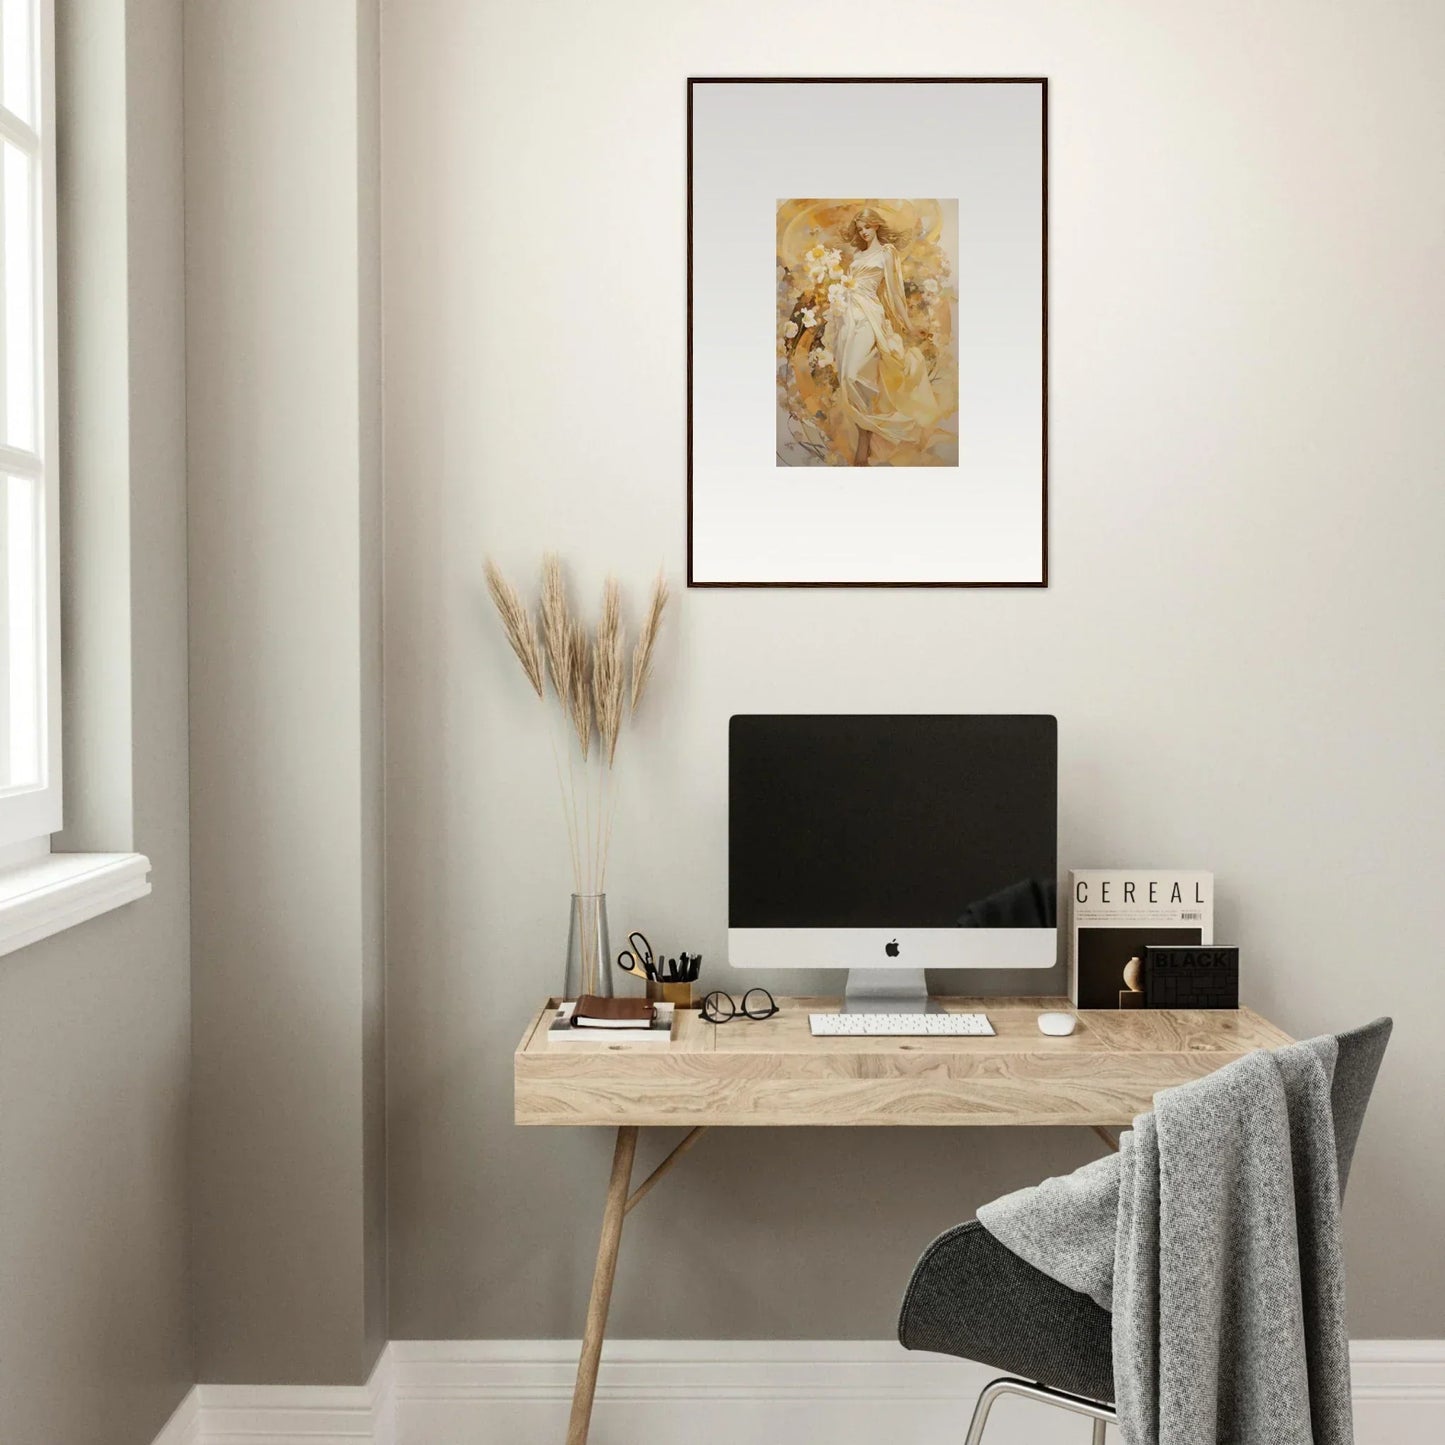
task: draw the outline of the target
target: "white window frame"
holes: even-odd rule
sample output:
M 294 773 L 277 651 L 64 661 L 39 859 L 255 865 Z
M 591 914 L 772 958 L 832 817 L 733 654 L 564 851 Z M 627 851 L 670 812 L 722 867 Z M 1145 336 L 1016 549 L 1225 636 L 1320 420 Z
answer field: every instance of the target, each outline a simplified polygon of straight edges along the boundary
M 0 473 L 35 477 L 43 491 L 38 548 L 45 570 L 36 605 L 37 650 L 43 661 L 43 677 L 37 692 L 46 714 L 38 739 L 38 784 L 0 791 L 0 956 L 150 894 L 149 860 L 139 853 L 52 853 L 51 836 L 63 826 L 59 511 L 58 336 L 55 35 L 54 0 L 29 0 L 33 39 L 32 108 L 38 122 L 34 128 L 0 104 L 0 136 L 32 155 L 32 210 L 36 218 L 35 263 L 40 269 L 36 414 L 37 454 L 31 454 L 0 443 Z M 8 671 L 0 676 L 0 686 L 10 686 Z
M 38 695 L 46 713 L 40 733 L 39 781 L 0 792 L 0 860 L 13 862 L 49 853 L 50 835 L 62 828 L 63 808 L 60 619 L 58 437 L 56 178 L 54 41 L 53 0 L 30 0 L 34 66 L 32 92 L 38 125 L 35 129 L 0 103 L 0 137 L 32 157 L 32 204 L 38 220 L 35 253 L 40 272 L 38 331 L 37 426 L 39 449 L 35 455 L 0 442 L 0 474 L 33 477 L 42 489 L 40 553 L 43 559 L 43 577 L 37 604 L 37 630 L 43 669 Z

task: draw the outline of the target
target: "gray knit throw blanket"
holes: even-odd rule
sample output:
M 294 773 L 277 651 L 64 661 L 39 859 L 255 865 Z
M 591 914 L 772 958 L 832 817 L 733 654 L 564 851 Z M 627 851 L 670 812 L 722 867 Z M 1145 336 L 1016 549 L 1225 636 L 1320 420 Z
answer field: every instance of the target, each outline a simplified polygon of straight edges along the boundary
M 1156 1094 L 1153 1114 L 1141 1115 L 1122 1139 L 1119 1154 L 984 1205 L 977 1218 L 1000 1242 L 1037 1268 L 1113 1311 L 1114 1386 L 1121 1429 L 1127 1445 L 1353 1445 L 1338 1176 L 1330 1090 L 1336 1055 L 1335 1039 L 1326 1036 L 1270 1052 L 1256 1052 L 1198 1081 Z

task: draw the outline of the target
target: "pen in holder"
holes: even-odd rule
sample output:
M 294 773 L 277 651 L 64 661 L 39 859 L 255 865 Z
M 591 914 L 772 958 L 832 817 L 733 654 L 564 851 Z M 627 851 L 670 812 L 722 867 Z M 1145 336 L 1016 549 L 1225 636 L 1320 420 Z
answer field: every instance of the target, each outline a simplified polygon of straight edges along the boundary
M 679 1008 L 691 1008 L 693 1000 L 693 983 L 697 980 L 701 963 L 701 955 L 691 955 L 684 952 L 669 960 L 657 959 L 656 978 L 649 980 L 647 987 L 647 996 L 651 1001 L 671 1003 Z

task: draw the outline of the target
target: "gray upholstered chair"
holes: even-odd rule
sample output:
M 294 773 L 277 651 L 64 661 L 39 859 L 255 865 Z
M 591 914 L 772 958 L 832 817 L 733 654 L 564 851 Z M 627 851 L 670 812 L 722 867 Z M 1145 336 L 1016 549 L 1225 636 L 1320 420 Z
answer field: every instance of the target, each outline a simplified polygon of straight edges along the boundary
M 945 1232 L 928 1247 L 911 1277 L 900 1312 L 899 1337 L 904 1347 L 954 1355 L 1010 1371 L 1010 1376 L 991 1382 L 980 1395 L 964 1445 L 979 1445 L 993 1402 L 1002 1394 L 1019 1394 L 1091 1418 L 1095 1445 L 1101 1445 L 1107 1423 L 1115 1421 L 1111 1315 L 1086 1295 L 1071 1290 L 1029 1264 L 997 1241 L 975 1219 Z M 1336 1037 L 1339 1051 L 1331 1090 L 1342 1195 L 1365 1112 L 1392 1027 L 1390 1019 L 1383 1019 Z

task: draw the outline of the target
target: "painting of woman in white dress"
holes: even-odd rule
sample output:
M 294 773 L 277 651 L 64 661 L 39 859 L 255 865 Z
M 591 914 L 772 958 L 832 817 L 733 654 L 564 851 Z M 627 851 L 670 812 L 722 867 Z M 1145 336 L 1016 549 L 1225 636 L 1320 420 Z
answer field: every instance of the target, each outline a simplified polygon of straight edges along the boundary
M 952 256 L 957 246 L 957 201 L 857 199 L 839 200 L 796 199 L 779 201 L 777 215 L 777 464 L 781 466 L 958 466 L 958 408 Z

